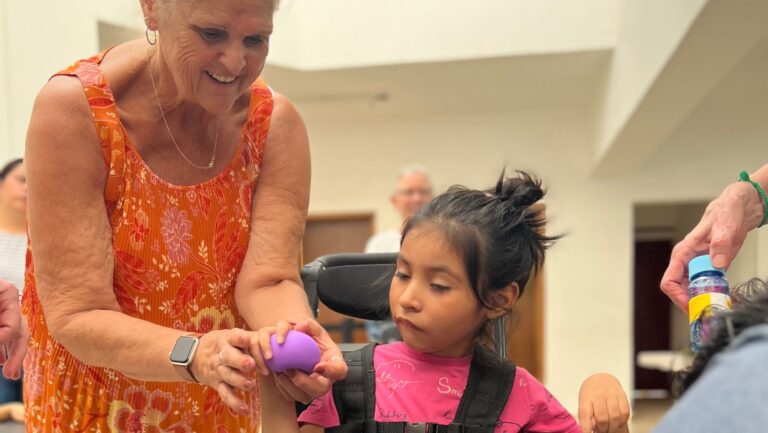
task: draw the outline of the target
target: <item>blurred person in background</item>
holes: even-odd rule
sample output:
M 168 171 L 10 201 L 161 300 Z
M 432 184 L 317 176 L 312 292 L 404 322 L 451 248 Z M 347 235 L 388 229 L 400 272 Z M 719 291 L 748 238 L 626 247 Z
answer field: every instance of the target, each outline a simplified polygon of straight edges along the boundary
M 393 207 L 400 216 L 400 225 L 396 228 L 387 229 L 375 234 L 367 241 L 364 253 L 386 253 L 399 252 L 401 240 L 401 229 L 407 220 L 428 203 L 432 198 L 433 191 L 430 179 L 426 169 L 422 165 L 412 164 L 401 168 L 396 181 L 395 188 L 389 200 Z M 366 321 L 365 325 L 369 341 L 376 342 L 387 342 L 400 339 L 397 329 L 392 321 Z

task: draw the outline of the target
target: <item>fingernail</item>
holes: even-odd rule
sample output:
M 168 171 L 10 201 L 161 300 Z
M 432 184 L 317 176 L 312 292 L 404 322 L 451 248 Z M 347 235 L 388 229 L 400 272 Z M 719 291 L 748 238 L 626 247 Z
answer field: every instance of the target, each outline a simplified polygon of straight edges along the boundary
M 723 268 L 725 265 L 725 256 L 722 254 L 718 254 L 713 257 L 712 262 L 713 266 L 717 268 Z

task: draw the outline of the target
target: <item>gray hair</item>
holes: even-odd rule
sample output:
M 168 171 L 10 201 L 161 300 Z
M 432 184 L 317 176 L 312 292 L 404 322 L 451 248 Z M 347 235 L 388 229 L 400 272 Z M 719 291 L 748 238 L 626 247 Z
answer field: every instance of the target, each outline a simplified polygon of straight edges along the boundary
M 401 167 L 398 173 L 397 180 L 405 176 L 413 174 L 420 174 L 427 178 L 428 181 L 430 181 L 430 177 L 428 171 L 423 165 L 416 163 L 412 164 L 409 164 Z

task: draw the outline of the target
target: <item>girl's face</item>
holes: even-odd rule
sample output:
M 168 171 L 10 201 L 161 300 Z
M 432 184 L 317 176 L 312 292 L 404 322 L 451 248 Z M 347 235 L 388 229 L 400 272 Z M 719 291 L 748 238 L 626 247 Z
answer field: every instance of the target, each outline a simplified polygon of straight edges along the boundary
M 479 303 L 470 285 L 463 261 L 450 245 L 441 231 L 433 227 L 417 227 L 408 232 L 402 243 L 395 274 L 390 287 L 390 308 L 394 319 L 406 345 L 420 352 L 449 357 L 459 357 L 467 355 L 473 350 L 475 337 L 482 325 L 490 318 L 491 312 Z
M 272 32 L 273 0 L 195 0 L 170 2 L 165 6 L 154 5 L 153 16 L 157 20 L 160 39 L 159 47 L 182 99 L 197 102 L 210 113 L 222 112 L 231 108 L 237 98 L 248 92 L 250 86 L 261 74 L 268 53 L 269 39 Z
M 26 212 L 27 196 L 26 175 L 23 163 L 17 165 L 14 169 L 10 171 L 0 183 L 0 204 L 5 208 L 24 213 Z

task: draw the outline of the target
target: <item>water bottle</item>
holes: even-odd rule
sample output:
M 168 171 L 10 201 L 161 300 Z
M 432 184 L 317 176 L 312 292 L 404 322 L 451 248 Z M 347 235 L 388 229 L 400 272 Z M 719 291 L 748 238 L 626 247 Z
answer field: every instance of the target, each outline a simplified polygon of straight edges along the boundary
M 710 320 L 715 314 L 731 310 L 731 302 L 728 282 L 724 276 L 723 270 L 714 268 L 709 255 L 704 255 L 695 258 L 690 261 L 688 266 L 689 270 L 689 315 L 691 346 L 692 351 L 698 351 L 707 339 L 710 331 Z

